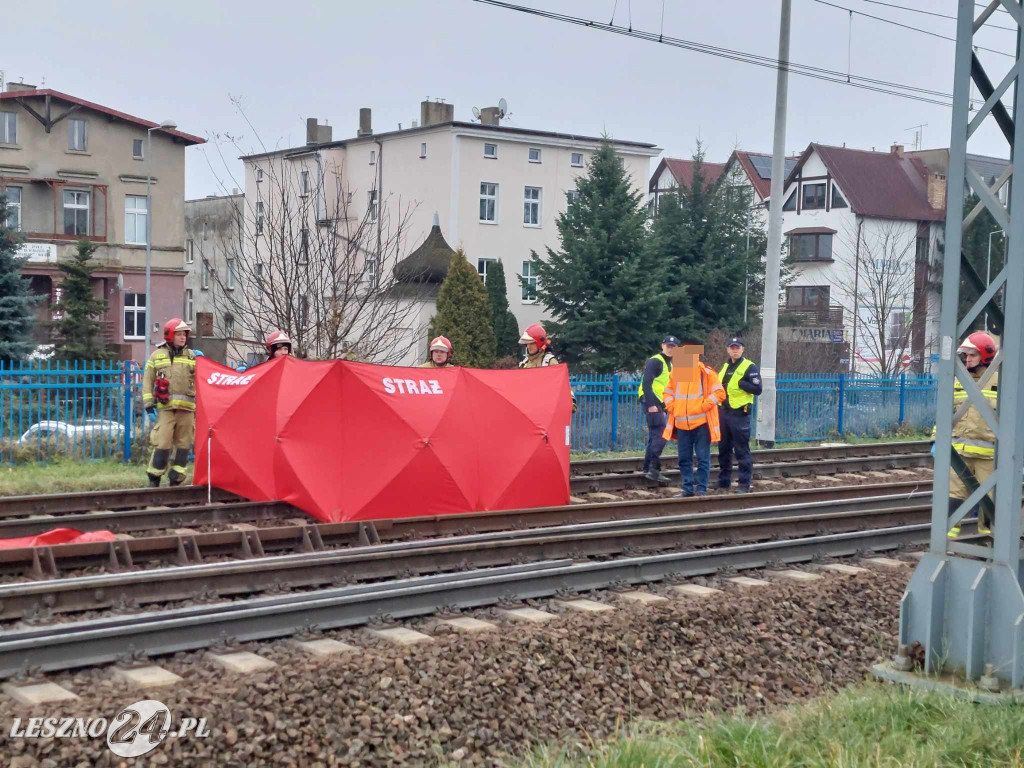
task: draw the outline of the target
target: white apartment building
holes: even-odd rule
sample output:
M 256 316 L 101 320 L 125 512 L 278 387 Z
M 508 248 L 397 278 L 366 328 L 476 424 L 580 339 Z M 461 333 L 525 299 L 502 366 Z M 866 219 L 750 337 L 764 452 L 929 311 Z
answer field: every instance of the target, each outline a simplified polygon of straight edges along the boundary
M 334 142 L 330 127 L 307 121 L 307 146 L 242 157 L 245 165 L 245 214 L 248 226 L 254 230 L 272 217 L 271 206 L 282 205 L 281 193 L 267 194 L 270 177 L 281 178 L 281 169 L 289 165 L 300 168 L 288 193 L 315 208 L 317 220 L 323 223 L 342 208 L 347 221 L 381 221 L 386 230 L 407 212 L 407 225 L 397 259 L 414 251 L 428 238 L 436 214 L 444 240 L 454 249 L 460 249 L 484 276 L 490 263 L 500 260 L 504 263 L 510 307 L 522 327 L 546 318 L 536 298 L 536 277 L 530 274 L 531 251 L 544 256 L 548 247 L 560 247 L 556 222 L 602 139 L 501 125 L 501 112 L 495 108 L 484 109 L 478 122 L 456 121 L 452 104 L 426 100 L 420 104 L 420 119 L 407 128 L 375 134 L 369 109 L 360 110 L 359 128 L 354 137 Z M 637 192 L 643 192 L 648 179 L 649 161 L 661 151 L 651 143 L 615 140 L 611 142 Z M 405 362 L 412 364 L 425 355 L 425 323 L 433 312 L 427 306 L 405 330 L 418 339 L 411 347 Z M 394 263 L 384 263 L 382 269 L 393 269 Z

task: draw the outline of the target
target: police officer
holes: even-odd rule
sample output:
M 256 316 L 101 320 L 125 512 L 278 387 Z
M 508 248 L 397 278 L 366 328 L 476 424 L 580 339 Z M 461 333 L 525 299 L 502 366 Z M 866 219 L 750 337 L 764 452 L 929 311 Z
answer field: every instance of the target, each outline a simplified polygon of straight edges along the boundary
M 738 469 L 737 493 L 746 493 L 750 491 L 753 461 L 750 449 L 751 412 L 755 396 L 760 395 L 763 389 L 758 367 L 750 360 L 744 357 L 744 344 L 740 337 L 732 337 L 727 344 L 728 362 L 720 369 L 719 377 L 726 392 L 726 402 L 720 406 L 721 442 L 719 448 L 719 489 L 729 489 L 732 477 L 732 459 L 735 452 Z
M 669 380 L 672 367 L 672 353 L 679 345 L 679 339 L 670 335 L 665 337 L 661 345 L 661 352 L 651 357 L 646 361 L 642 378 L 637 392 L 646 418 L 648 430 L 648 437 L 644 461 L 643 471 L 646 478 L 650 481 L 668 485 L 670 479 L 661 473 L 661 454 L 666 444 L 663 434 L 666 424 L 666 412 L 664 404 L 664 390 Z

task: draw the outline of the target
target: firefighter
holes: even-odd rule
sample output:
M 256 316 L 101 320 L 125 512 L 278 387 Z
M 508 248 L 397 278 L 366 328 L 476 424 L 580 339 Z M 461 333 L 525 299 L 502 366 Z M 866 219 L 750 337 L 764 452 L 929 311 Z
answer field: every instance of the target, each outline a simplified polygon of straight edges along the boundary
M 651 481 L 666 485 L 670 479 L 661 473 L 661 455 L 666 443 L 663 434 L 667 421 L 663 397 L 664 390 L 668 382 L 672 366 L 672 353 L 679 345 L 679 340 L 674 336 L 669 335 L 664 338 L 661 347 L 661 352 L 653 356 L 646 361 L 638 392 L 645 414 L 648 430 L 648 437 L 645 454 L 643 471 L 646 478 Z
M 281 357 L 292 355 L 292 341 L 285 331 L 281 330 L 277 330 L 268 335 L 266 342 L 266 346 L 268 353 L 268 361 Z
M 961 419 L 952 425 L 952 446 L 979 483 L 983 483 L 994 472 L 995 436 L 982 414 L 972 403 Z M 976 382 L 980 380 L 996 355 L 997 347 L 992 337 L 984 332 L 973 332 L 959 346 L 958 352 L 966 368 Z M 970 494 L 969 489 L 955 471 L 951 469 L 949 507 L 950 515 Z M 981 391 L 989 406 L 995 411 L 998 403 L 998 374 L 994 372 Z M 954 383 L 954 412 L 968 400 L 967 392 L 957 379 Z M 977 531 L 982 534 L 990 534 L 991 521 L 987 520 L 984 508 L 979 504 Z M 956 537 L 960 531 L 959 526 L 953 526 L 948 533 L 949 538 Z
M 168 472 L 170 486 L 180 485 L 185 479 L 188 457 L 195 435 L 196 382 L 195 377 L 196 356 L 188 346 L 190 327 L 179 318 L 173 318 L 163 325 L 164 342 L 156 348 L 146 363 L 143 386 L 143 404 L 148 414 L 157 413 L 157 423 L 150 433 L 150 442 L 154 449 L 147 471 L 150 487 L 158 487 L 162 476 Z
M 418 366 L 422 368 L 442 368 L 447 367 L 452 364 L 452 359 L 453 347 L 449 339 L 442 335 L 435 338 L 431 341 L 429 349 L 430 359 Z
M 719 450 L 719 488 L 727 489 L 731 486 L 733 452 L 738 466 L 738 478 L 737 493 L 750 493 L 753 460 L 750 448 L 751 414 L 755 396 L 762 393 L 762 384 L 758 367 L 750 360 L 744 357 L 744 344 L 740 337 L 732 337 L 727 344 L 728 360 L 718 374 L 727 398 L 719 407 L 721 430 L 721 440 Z
M 530 368 L 543 367 L 559 364 L 558 358 L 550 351 L 551 341 L 541 324 L 532 324 L 526 328 L 519 340 L 519 344 L 525 347 L 526 355 L 519 363 L 519 368 Z M 572 412 L 576 414 L 577 404 L 575 394 L 571 392 L 572 402 Z

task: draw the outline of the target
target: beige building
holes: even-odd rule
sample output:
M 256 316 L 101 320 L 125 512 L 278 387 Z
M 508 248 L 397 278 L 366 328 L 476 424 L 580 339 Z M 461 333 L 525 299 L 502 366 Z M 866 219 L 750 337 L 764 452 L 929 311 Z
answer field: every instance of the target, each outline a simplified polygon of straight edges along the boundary
M 545 257 L 547 248 L 559 248 L 556 222 L 602 139 L 501 125 L 502 113 L 496 108 L 483 109 L 478 122 L 455 121 L 453 104 L 425 100 L 420 106 L 420 119 L 407 128 L 377 133 L 372 128 L 370 109 L 361 109 L 356 136 L 334 142 L 331 128 L 308 120 L 306 146 L 244 157 L 247 241 L 250 233 L 272 230 L 273 211 L 289 196 L 304 202 L 321 225 L 340 216 L 350 222 L 366 221 L 392 234 L 400 220 L 404 223 L 401 245 L 383 265 L 370 264 L 366 271 L 393 270 L 394 264 L 426 242 L 436 216 L 444 239 L 452 248 L 461 249 L 483 277 L 489 264 L 499 260 L 504 263 L 510 307 L 522 327 L 545 319 L 544 308 L 536 302 L 536 277 L 530 274 L 531 251 Z M 647 183 L 650 159 L 661 152 L 651 143 L 615 140 L 611 142 L 639 194 Z M 404 322 L 403 332 L 413 340 L 404 362 L 413 363 L 425 354 L 425 326 L 433 312 L 432 302 L 417 301 Z M 367 258 L 373 259 L 372 248 L 367 248 Z
M 152 340 L 160 340 L 158 329 L 163 320 L 181 313 L 184 273 L 184 148 L 205 142 L 201 138 L 175 130 L 153 130 L 152 156 L 147 158 L 147 130 L 157 124 L 65 93 L 12 82 L 0 96 L 0 189 L 9 198 L 9 223 L 26 237 L 20 253 L 28 258 L 22 272 L 30 277 L 34 292 L 48 298 L 40 303 L 38 341 L 47 342 L 45 322 L 50 320 L 61 288 L 57 263 L 70 257 L 82 237 L 97 244 L 94 291 L 109 304 L 103 322 L 105 341 L 119 348 L 122 359 L 142 359 L 147 324 Z M 147 173 L 152 175 L 152 323 L 146 320 L 144 269 L 147 219 L 150 215 L 146 194 Z

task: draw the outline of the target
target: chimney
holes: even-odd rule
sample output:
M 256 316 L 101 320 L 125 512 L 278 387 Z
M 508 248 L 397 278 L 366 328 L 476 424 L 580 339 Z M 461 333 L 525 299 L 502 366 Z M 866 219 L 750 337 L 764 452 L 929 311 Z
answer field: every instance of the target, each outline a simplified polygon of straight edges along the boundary
M 23 83 L 7 82 L 5 88 L 6 92 L 25 91 L 37 90 L 37 86 L 31 84 Z
M 928 179 L 927 192 L 929 205 L 933 208 L 939 210 L 945 209 L 946 205 L 946 194 L 947 180 L 945 175 L 928 172 Z
M 904 159 L 904 146 L 900 144 L 893 144 L 890 151 L 900 159 Z
M 480 121 L 481 125 L 488 125 L 495 126 L 500 124 L 500 111 L 498 107 L 485 107 L 480 112 Z
M 359 113 L 359 126 L 357 132 L 357 136 L 368 136 L 373 135 L 371 119 L 371 108 L 360 108 Z
M 454 121 L 454 105 L 430 100 L 421 102 L 421 114 L 420 125 L 424 127 Z
M 322 125 L 319 124 L 317 118 L 307 118 L 307 132 L 306 145 L 315 145 L 332 141 L 332 127 L 326 124 Z

